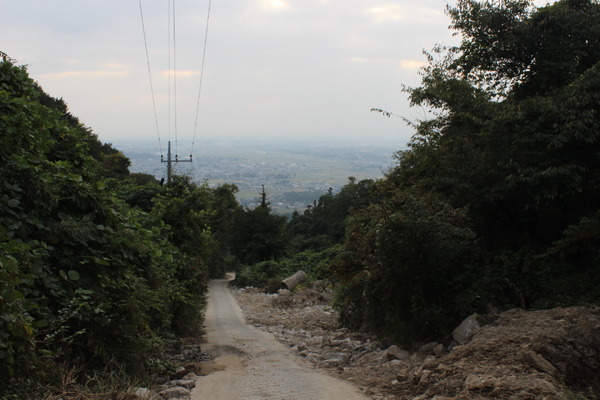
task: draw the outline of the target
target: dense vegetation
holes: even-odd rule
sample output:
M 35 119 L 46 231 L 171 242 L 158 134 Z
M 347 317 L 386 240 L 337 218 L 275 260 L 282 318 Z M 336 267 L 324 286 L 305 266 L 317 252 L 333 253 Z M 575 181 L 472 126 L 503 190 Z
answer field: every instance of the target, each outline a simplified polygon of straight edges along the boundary
M 495 311 L 511 307 L 542 308 L 564 305 L 599 303 L 600 292 L 600 156 L 600 4 L 591 0 L 563 0 L 539 9 L 522 0 L 490 1 L 462 0 L 448 10 L 454 28 L 463 40 L 457 48 L 435 48 L 422 72 L 422 87 L 406 89 L 413 104 L 431 110 L 431 119 L 411 123 L 417 131 L 407 149 L 396 154 L 398 164 L 379 181 L 350 182 L 340 193 L 323 195 L 304 215 L 295 214 L 287 227 L 292 237 L 291 255 L 303 250 L 317 256 L 318 273 L 328 278 L 338 289 L 337 303 L 344 323 L 353 328 L 365 328 L 403 343 L 443 338 L 469 313 Z M 303 266 L 292 258 L 278 261 L 279 271 L 271 261 L 243 271 L 242 275 L 258 278 L 291 272 L 289 266 Z
M 16 393 L 30 381 L 56 383 L 65 369 L 75 366 L 85 375 L 109 365 L 140 377 L 163 373 L 169 368 L 165 355 L 180 336 L 198 334 L 207 279 L 237 268 L 239 283 L 275 288 L 279 280 L 300 269 L 335 286 L 342 322 L 351 327 L 367 329 L 405 344 L 444 337 L 469 313 L 501 310 L 509 307 L 538 308 L 600 302 L 600 55 L 600 4 L 594 0 L 562 0 L 538 10 L 525 0 L 484 1 L 460 0 L 447 10 L 462 41 L 456 48 L 435 48 L 422 72 L 422 86 L 407 90 L 413 104 L 431 109 L 431 119 L 411 123 L 417 131 L 406 150 L 396 153 L 397 164 L 380 180 L 349 181 L 339 193 L 327 192 L 300 214 L 295 212 L 290 220 L 272 213 L 264 188 L 258 208 L 241 208 L 233 184 L 210 188 L 178 176 L 168 188 L 149 175 L 128 173 L 129 160 L 73 117 L 62 100 L 51 98 L 6 56 L 0 64 L 0 244 L 0 377 L 0 394 Z
M 160 186 L 154 177 L 128 173 L 129 160 L 109 144 L 102 144 L 93 132 L 69 113 L 65 102 L 50 97 L 28 77 L 27 71 L 5 56 L 0 65 L 0 242 L 0 397 L 26 398 L 22 390 L 35 390 L 37 385 L 57 385 L 66 371 L 81 370 L 81 381 L 96 371 L 119 370 L 141 377 L 164 373 L 169 367 L 165 355 L 175 345 L 177 336 L 199 334 L 207 277 L 221 275 L 228 261 L 227 232 L 238 205 L 234 198 L 235 187 L 225 185 L 214 190 L 178 176 L 170 187 Z
M 408 89 L 412 103 L 432 109 L 432 118 L 414 124 L 416 131 L 408 150 L 397 153 L 398 164 L 377 184 L 371 202 L 350 218 L 335 272 L 336 280 L 345 284 L 339 299 L 344 321 L 352 327 L 364 326 L 404 342 L 444 336 L 468 313 L 517 306 L 524 308 L 593 303 L 600 300 L 600 178 L 600 4 L 590 0 L 563 0 L 536 10 L 527 0 L 485 1 L 462 0 L 448 10 L 453 26 L 463 38 L 458 48 L 436 49 L 423 73 L 422 87 Z
M 242 257 L 238 254 L 238 271 L 236 284 L 242 286 L 249 285 L 263 287 L 273 291 L 279 289 L 281 280 L 300 270 L 306 272 L 312 280 L 321 280 L 330 278 L 330 263 L 337 255 L 340 243 L 345 234 L 345 219 L 355 208 L 365 205 L 368 201 L 371 188 L 374 183 L 371 179 L 357 182 L 354 177 L 350 177 L 349 182 L 335 195 L 331 189 L 310 205 L 303 214 L 294 212 L 290 220 L 273 215 L 264 193 L 261 205 L 254 210 L 248 210 L 240 215 L 247 219 L 249 214 L 262 216 L 251 225 L 239 220 L 236 227 L 246 240 L 242 245 L 249 248 L 264 248 L 268 243 L 271 247 L 271 253 L 252 259 Z M 278 229 L 262 229 L 263 236 L 249 235 L 243 231 L 249 229 L 255 230 L 259 227 L 272 226 L 278 223 Z

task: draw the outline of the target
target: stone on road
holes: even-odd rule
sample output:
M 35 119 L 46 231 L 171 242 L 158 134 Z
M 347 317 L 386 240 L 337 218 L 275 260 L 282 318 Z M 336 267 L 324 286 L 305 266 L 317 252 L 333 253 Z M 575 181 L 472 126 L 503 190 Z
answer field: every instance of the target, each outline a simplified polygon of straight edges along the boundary
M 261 399 L 286 400 L 360 400 L 367 399 L 348 383 L 320 373 L 309 366 L 305 361 L 294 355 L 270 334 L 246 325 L 241 309 L 227 289 L 228 280 L 215 280 L 210 282 L 208 303 L 205 324 L 209 351 L 217 355 L 214 361 L 209 367 L 213 372 L 199 379 L 191 395 L 192 400 L 257 400 Z

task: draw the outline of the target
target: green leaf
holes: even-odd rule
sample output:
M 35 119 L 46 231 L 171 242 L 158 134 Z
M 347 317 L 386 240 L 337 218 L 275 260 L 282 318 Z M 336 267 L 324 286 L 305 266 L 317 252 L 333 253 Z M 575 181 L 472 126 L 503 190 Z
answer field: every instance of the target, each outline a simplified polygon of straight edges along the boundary
M 24 298 L 24 295 L 20 292 L 17 290 L 13 290 L 13 291 L 6 295 L 5 298 L 5 299 L 9 301 L 14 300 L 20 300 Z
M 33 328 L 28 324 L 23 324 L 23 329 L 28 336 L 32 336 L 33 334 Z
M 8 206 L 14 208 L 14 207 L 18 207 L 20 203 L 20 201 L 16 199 L 10 199 L 8 202 Z
M 69 270 L 68 273 L 68 278 L 73 281 L 78 281 L 80 278 L 80 276 L 78 272 L 74 270 Z
M 48 326 L 49 325 L 48 320 L 44 319 L 40 319 L 42 320 L 35 321 L 33 324 L 34 327 L 40 329 L 38 328 L 43 328 Z

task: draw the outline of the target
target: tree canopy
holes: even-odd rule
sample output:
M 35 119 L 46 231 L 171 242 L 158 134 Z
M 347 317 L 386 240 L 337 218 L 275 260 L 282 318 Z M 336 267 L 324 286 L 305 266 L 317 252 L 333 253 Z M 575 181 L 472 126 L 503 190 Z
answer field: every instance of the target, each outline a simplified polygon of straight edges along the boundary
M 100 142 L 95 134 L 68 111 L 65 101 L 48 96 L 27 74 L 27 70 L 6 57 L 0 62 L 0 227 L 0 376 L 0 396 L 26 386 L 18 383 L 24 372 L 57 381 L 61 367 L 74 362 L 91 369 L 111 362 L 128 371 L 148 376 L 169 370 L 164 354 L 178 336 L 199 332 L 207 278 L 222 276 L 225 270 L 239 268 L 242 282 L 271 284 L 284 275 L 303 268 L 315 279 L 327 278 L 337 289 L 336 305 L 346 326 L 367 329 L 405 344 L 445 337 L 466 315 L 512 307 L 537 308 L 600 302 L 600 67 L 600 4 L 595 0 L 563 0 L 537 9 L 527 0 L 459 0 L 447 10 L 461 44 L 451 48 L 435 47 L 422 71 L 421 86 L 407 89 L 411 104 L 431 110 L 430 118 L 412 123 L 416 131 L 406 150 L 396 153 L 397 164 L 379 181 L 351 179 L 338 194 L 331 190 L 289 221 L 273 213 L 263 187 L 260 205 L 252 209 L 239 206 L 234 185 L 225 184 L 215 188 L 197 184 L 187 177 L 175 177 L 171 186 L 163 187 L 152 176 L 129 173 L 129 159 L 111 145 Z
M 592 285 L 598 285 L 600 230 L 599 212 L 600 196 L 600 89 L 600 4 L 591 0 L 564 0 L 536 9 L 531 2 L 518 0 L 488 1 L 461 0 L 448 8 L 453 28 L 461 38 L 460 46 L 448 49 L 437 47 L 423 70 L 422 86 L 408 90 L 412 105 L 429 107 L 433 118 L 415 123 L 416 132 L 407 150 L 397 153 L 398 163 L 377 186 L 380 196 L 350 219 L 336 275 L 348 285 L 339 300 L 345 320 L 353 326 L 366 326 L 405 341 L 442 335 L 469 313 L 499 307 L 541 307 L 600 301 Z
M 227 256 L 223 232 L 235 212 L 234 187 L 226 185 L 215 189 L 197 185 L 185 177 L 178 177 L 170 188 L 159 186 L 155 179 L 128 173 L 129 160 L 111 145 L 101 143 L 93 132 L 70 114 L 63 100 L 50 98 L 28 75 L 27 70 L 5 57 L 0 62 L 0 237 L 0 377 L 0 397 L 26 398 L 41 385 L 59 385 L 62 373 L 75 367 L 83 371 L 114 368 L 142 378 L 168 372 L 172 367 L 166 358 L 167 350 L 174 347 L 179 335 L 199 335 L 207 278 L 211 276 L 222 276 Z

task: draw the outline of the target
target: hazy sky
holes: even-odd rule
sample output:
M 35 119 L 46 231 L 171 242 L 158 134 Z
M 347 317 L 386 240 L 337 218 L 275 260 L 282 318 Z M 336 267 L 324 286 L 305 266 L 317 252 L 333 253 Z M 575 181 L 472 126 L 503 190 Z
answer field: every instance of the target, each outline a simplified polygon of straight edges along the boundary
M 425 60 L 422 49 L 430 50 L 436 43 L 451 44 L 456 40 L 448 29 L 449 19 L 445 14 L 446 0 L 213 0 L 211 12 L 196 140 L 215 137 L 248 139 L 277 137 L 338 140 L 353 139 L 404 143 L 413 133 L 400 118 L 388 118 L 369 110 L 376 107 L 413 119 L 423 116 L 423 110 L 410 109 L 402 85 L 417 86 L 420 81 L 418 70 Z M 52 96 L 64 98 L 72 112 L 104 141 L 117 141 L 127 138 L 155 139 L 159 135 L 164 141 L 175 138 L 173 89 L 169 108 L 169 0 L 142 0 L 159 125 L 158 134 L 153 110 L 141 21 L 139 0 L 0 0 L 0 50 L 28 67 L 31 76 Z M 182 141 L 192 139 L 198 93 L 208 0 L 175 0 L 177 89 L 177 138 Z

